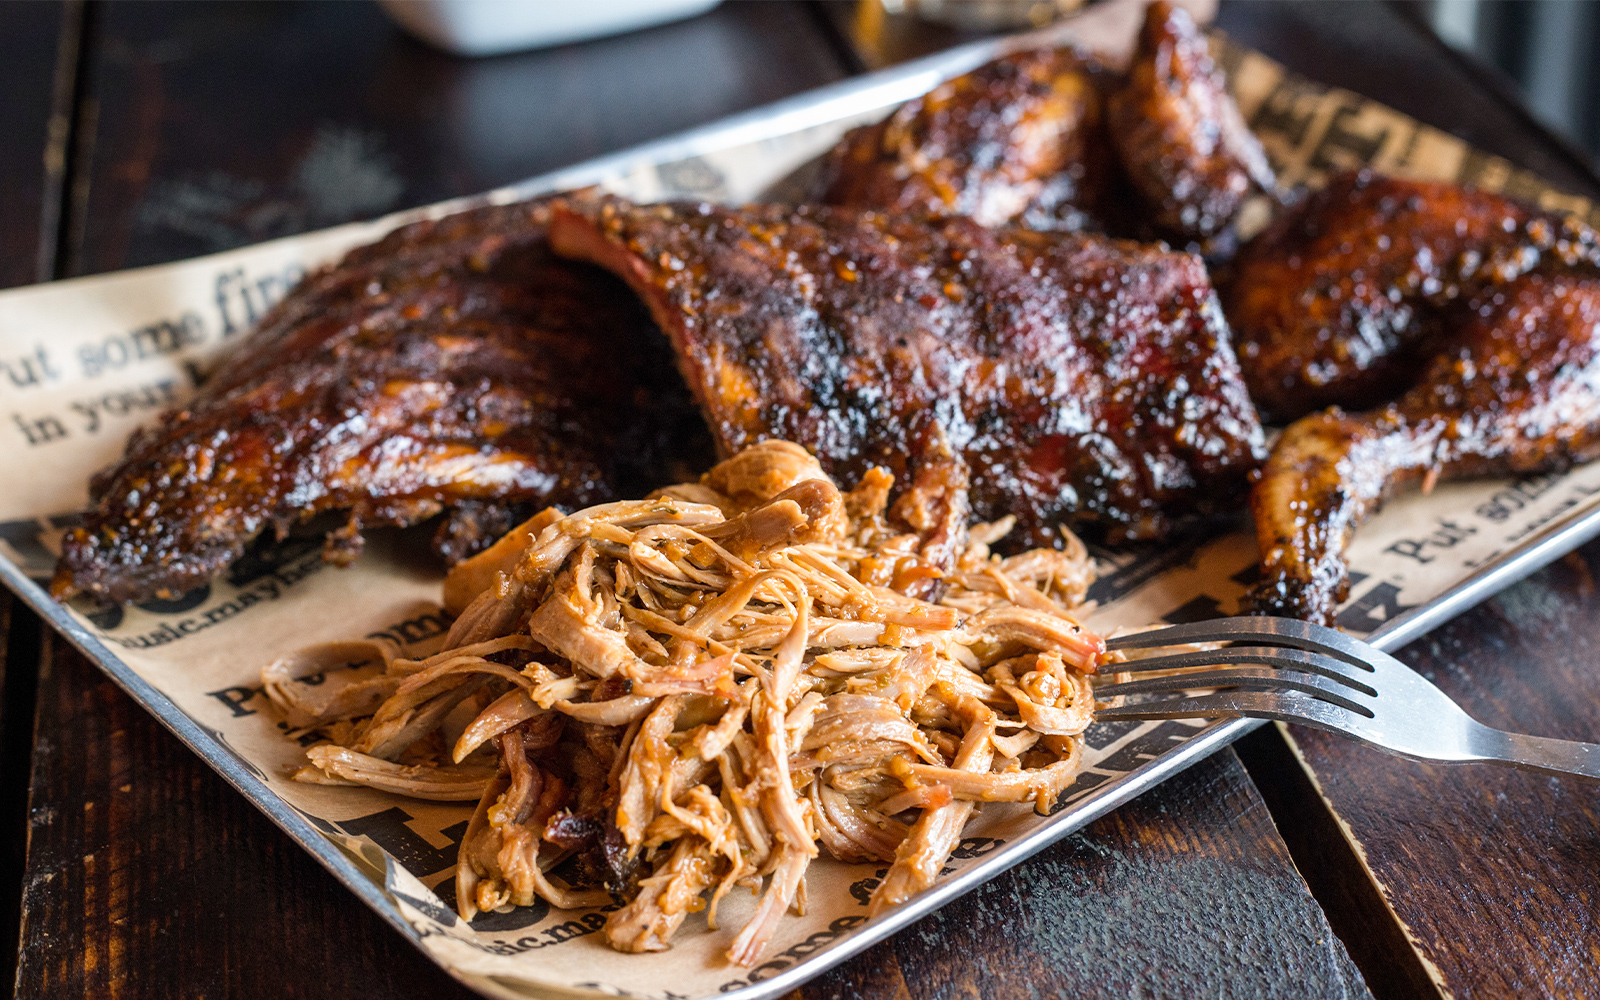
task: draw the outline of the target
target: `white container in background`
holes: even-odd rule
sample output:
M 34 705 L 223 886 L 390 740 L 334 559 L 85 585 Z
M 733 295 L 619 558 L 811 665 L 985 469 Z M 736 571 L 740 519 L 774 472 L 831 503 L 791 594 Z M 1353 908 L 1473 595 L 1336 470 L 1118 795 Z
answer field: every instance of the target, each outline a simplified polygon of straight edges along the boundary
M 715 7 L 720 0 L 377 0 L 389 16 L 414 36 L 452 53 L 470 56 L 490 55 L 554 45 L 635 30 L 697 15 Z

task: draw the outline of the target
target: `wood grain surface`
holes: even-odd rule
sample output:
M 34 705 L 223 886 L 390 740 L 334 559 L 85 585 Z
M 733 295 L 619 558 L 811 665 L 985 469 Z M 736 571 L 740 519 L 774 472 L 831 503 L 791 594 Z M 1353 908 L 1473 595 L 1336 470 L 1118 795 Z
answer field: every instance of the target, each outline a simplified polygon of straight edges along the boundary
M 833 80 L 862 64 L 816 4 L 724 4 L 709 16 L 631 36 L 476 62 L 453 60 L 399 35 L 372 5 L 128 3 L 91 5 L 80 72 L 57 73 L 56 38 L 75 9 L 47 4 L 0 7 L 0 123 L 0 284 L 164 261 L 497 186 Z M 1246 747 L 1251 776 L 1229 750 L 793 994 L 807 999 L 907 997 L 1406 997 L 1436 995 L 1435 971 L 1455 997 L 1600 996 L 1600 829 L 1593 787 L 1494 770 L 1409 766 L 1321 735 L 1295 732 L 1308 772 L 1270 728 Z M 367 909 L 144 712 L 7 596 L 0 600 L 0 750 L 7 778 L 26 771 L 28 802 L 0 781 L 0 931 L 9 941 L 21 915 L 16 997 L 469 996 Z M 1222 27 L 1306 75 L 1361 91 L 1589 194 L 1600 188 L 1584 166 L 1484 78 L 1383 5 L 1274 5 L 1224 4 Z M 1593 584 L 1600 546 L 1592 546 L 1405 652 L 1486 722 L 1600 740 L 1600 601 Z M 76 136 L 39 136 L 64 92 Z M 70 177 L 43 168 L 53 147 Z
M 0 35 L 0 145 L 0 269 L 0 288 L 53 278 L 55 223 L 61 197 L 74 56 L 57 62 L 64 38 L 69 49 L 75 45 L 78 32 L 62 30 L 81 15 L 81 8 L 42 3 L 18 5 L 8 12 Z M 58 64 L 64 67 L 65 79 L 58 79 Z
M 86 239 L 73 273 L 89 273 L 177 259 L 490 189 L 674 132 L 838 79 L 846 71 L 804 4 L 727 4 L 702 17 L 624 36 L 480 60 L 450 57 L 402 34 L 373 3 L 196 3 L 131 1 L 100 7 L 86 74 L 88 98 L 97 109 L 89 170 Z
M 1289 733 L 1327 802 L 1347 827 L 1369 872 L 1450 995 L 1459 1000 L 1496 997 L 1563 998 L 1600 996 L 1600 784 L 1577 778 L 1562 778 L 1483 765 L 1431 766 L 1390 758 L 1329 735 L 1296 727 Z M 1474 716 L 1492 727 L 1600 743 L 1600 602 L 1594 576 L 1600 571 L 1600 546 L 1591 544 L 1408 647 L 1399 657 L 1447 692 Z
M 327 872 L 62 639 L 50 633 L 44 641 L 31 768 L 32 795 L 17 996 L 31 998 L 366 998 L 420 996 L 463 998 L 475 995 L 455 983 L 332 878 Z
M 32 752 L 33 720 L 32 709 L 42 630 L 41 621 L 8 591 L 0 593 L 0 943 L 0 983 L 12 983 L 15 977 L 22 907 L 22 887 L 25 880 L 29 782 L 25 765 Z
M 0 35 L 0 167 L 0 288 L 54 277 L 74 74 L 75 58 L 73 50 L 80 32 L 81 5 L 29 4 L 10 11 Z M 0 591 L 0 943 L 0 984 L 13 982 L 19 929 L 21 888 L 25 869 L 27 785 L 23 775 L 32 740 L 32 703 L 41 634 L 40 621 L 7 591 Z M 0 380 L 0 394 L 10 387 Z
M 1187 998 L 1222 997 L 1251 1000 L 1372 996 L 1294 867 L 1267 811 L 1231 749 L 1223 751 L 1041 854 L 931 915 L 890 940 L 795 992 L 803 1000 L 930 1000 L 961 997 Z

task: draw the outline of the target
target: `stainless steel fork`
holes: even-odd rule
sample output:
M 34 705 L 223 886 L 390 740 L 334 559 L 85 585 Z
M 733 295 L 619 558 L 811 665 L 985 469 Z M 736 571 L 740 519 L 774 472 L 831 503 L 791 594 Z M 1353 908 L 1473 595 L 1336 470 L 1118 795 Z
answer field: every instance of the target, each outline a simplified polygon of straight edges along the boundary
M 1233 644 L 1219 649 L 1178 652 L 1133 660 L 1114 669 L 1136 673 L 1181 668 L 1217 668 L 1098 686 L 1095 696 L 1102 701 L 1116 695 L 1172 695 L 1102 709 L 1095 714 L 1098 720 L 1255 717 L 1298 723 L 1351 736 L 1368 745 L 1403 757 L 1440 762 L 1488 762 L 1537 771 L 1600 778 L 1600 745 L 1507 732 L 1479 724 L 1438 688 L 1394 657 L 1333 629 L 1292 619 L 1265 617 L 1240 617 L 1184 624 L 1106 640 L 1109 650 L 1151 649 L 1195 643 L 1225 642 Z

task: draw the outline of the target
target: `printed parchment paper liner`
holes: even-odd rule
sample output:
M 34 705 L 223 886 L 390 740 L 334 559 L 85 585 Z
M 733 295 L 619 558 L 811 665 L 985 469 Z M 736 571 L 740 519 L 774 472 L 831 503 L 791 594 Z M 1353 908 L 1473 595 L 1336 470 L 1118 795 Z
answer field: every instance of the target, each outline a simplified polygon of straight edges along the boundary
M 426 649 L 446 625 L 437 608 L 438 574 L 394 533 L 377 532 L 361 562 L 347 570 L 324 569 L 315 544 L 283 546 L 182 599 L 88 613 L 55 605 L 38 586 L 53 568 L 55 539 L 83 504 L 87 474 L 113 459 L 133 426 L 191 387 L 190 365 L 204 364 L 304 270 L 409 219 L 466 207 L 465 201 L 177 264 L 0 293 L 0 461 L 11 465 L 0 507 L 0 577 L 389 922 L 460 980 L 489 996 L 771 997 L 869 945 L 1119 805 L 1248 730 L 1255 722 L 1106 724 L 1091 730 L 1089 764 L 1048 819 L 1020 807 L 985 807 L 935 888 L 874 923 L 865 922 L 865 901 L 880 868 L 819 861 L 808 874 L 810 913 L 786 920 L 762 964 L 749 971 L 728 966 L 720 956 L 754 900 L 730 896 L 717 933 L 693 917 L 666 954 L 620 957 L 596 939 L 603 914 L 519 910 L 460 924 L 451 902 L 454 849 L 471 807 L 424 803 L 366 790 L 298 785 L 283 776 L 302 750 L 282 735 L 256 686 L 259 666 L 283 651 L 316 641 L 379 632 Z M 1359 576 L 1340 623 L 1392 649 L 1600 531 L 1599 463 L 1562 476 L 1457 484 L 1396 500 L 1360 533 L 1352 555 Z M 822 152 L 847 128 L 992 56 L 1004 42 L 973 46 L 847 83 L 489 196 L 497 201 L 594 182 L 640 200 L 684 196 L 736 201 L 754 198 Z M 1328 171 L 1365 163 L 1395 174 L 1475 183 L 1597 220 L 1593 206 L 1374 102 L 1294 77 L 1266 58 L 1219 41 L 1218 50 L 1246 113 L 1288 183 L 1315 182 Z M 1233 531 L 1132 554 L 1105 553 L 1097 625 L 1179 621 L 1232 613 L 1253 571 L 1256 550 L 1249 534 Z M 1140 5 L 1116 0 L 1058 30 L 1106 48 L 1126 47 Z

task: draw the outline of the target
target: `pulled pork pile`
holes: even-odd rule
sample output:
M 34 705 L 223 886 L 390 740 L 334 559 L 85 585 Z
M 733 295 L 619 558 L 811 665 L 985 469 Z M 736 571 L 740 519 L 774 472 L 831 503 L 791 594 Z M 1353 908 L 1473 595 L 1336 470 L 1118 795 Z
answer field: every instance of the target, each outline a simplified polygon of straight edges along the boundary
M 688 914 L 706 908 L 714 929 L 718 902 L 736 885 L 760 893 L 757 910 L 727 952 L 734 963 L 754 963 L 790 906 L 803 908 L 805 868 L 821 849 L 843 861 L 892 863 L 870 903 L 874 914 L 930 886 L 981 801 L 1031 802 L 1045 812 L 1074 777 L 1095 703 L 1088 678 L 1107 657 L 1103 642 L 1073 620 L 1091 577 L 1090 561 L 1079 542 L 1002 559 L 988 551 L 1012 520 L 972 526 L 940 568 L 917 532 L 913 493 L 888 507 L 892 476 L 873 468 L 850 493 L 841 493 L 803 448 L 766 441 L 717 466 L 698 483 L 671 487 L 640 501 L 603 504 L 566 516 L 548 510 L 450 574 L 445 604 L 459 615 L 441 653 L 413 661 L 371 642 L 332 644 L 274 663 L 264 671 L 265 690 L 293 726 L 330 740 L 309 750 L 298 780 L 369 786 L 424 798 L 479 801 L 460 848 L 456 896 L 462 917 L 542 898 L 561 908 L 623 902 L 604 927 L 610 945 L 631 952 L 662 950 Z M 340 686 L 296 678 L 366 658 L 382 670 Z

